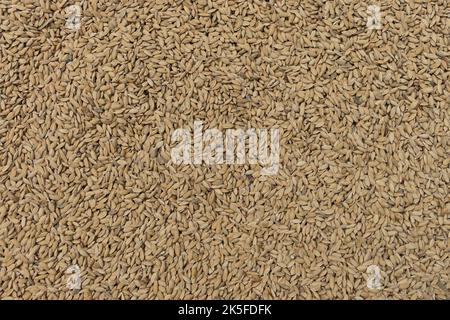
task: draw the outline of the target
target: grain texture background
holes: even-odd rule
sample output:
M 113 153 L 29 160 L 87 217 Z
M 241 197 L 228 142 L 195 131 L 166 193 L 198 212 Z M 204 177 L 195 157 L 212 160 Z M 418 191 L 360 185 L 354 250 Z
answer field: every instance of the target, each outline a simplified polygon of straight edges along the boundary
M 32 299 L 196 299 L 238 298 L 295 299 L 449 299 L 449 285 L 450 81 L 450 3 L 445 0 L 381 1 L 382 30 L 367 30 L 367 2 L 354 0 L 330 1 L 248 1 L 218 0 L 83 1 L 80 30 L 71 30 L 65 27 L 64 9 L 75 2 L 36 0 L 0 0 L 0 297 Z M 202 120 L 206 128 L 278 127 L 281 131 L 279 174 L 261 177 L 258 165 L 177 166 L 170 163 L 171 135 L 176 128 L 192 127 L 194 120 Z M 66 287 L 66 268 L 76 263 L 81 269 L 82 289 L 73 291 Z M 382 271 L 382 290 L 368 290 L 366 268 L 373 263 Z

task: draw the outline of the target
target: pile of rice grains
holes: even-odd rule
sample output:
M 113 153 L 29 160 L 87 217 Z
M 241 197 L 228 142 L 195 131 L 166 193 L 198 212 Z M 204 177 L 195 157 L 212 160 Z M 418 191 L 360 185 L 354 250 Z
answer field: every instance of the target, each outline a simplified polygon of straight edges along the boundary
M 379 1 L 381 29 L 368 28 L 368 2 L 356 0 L 267 0 L 88 0 L 79 3 L 78 17 L 68 22 L 67 8 L 78 4 L 70 1 L 0 0 L 0 298 L 38 299 L 449 299 L 450 123 L 450 2 L 443 0 Z M 202 121 L 204 129 L 278 128 L 280 132 L 279 171 L 272 175 L 262 175 L 260 164 L 175 165 L 171 159 L 172 135 L 177 128 L 193 129 L 194 121 Z M 369 287 L 370 270 L 378 270 L 379 287 Z M 76 270 L 79 282 L 70 280 L 69 270 Z

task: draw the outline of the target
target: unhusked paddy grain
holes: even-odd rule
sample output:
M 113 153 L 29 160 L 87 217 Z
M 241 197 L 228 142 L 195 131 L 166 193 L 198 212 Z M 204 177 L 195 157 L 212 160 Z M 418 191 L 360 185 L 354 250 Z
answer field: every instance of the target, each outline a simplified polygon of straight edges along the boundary
M 161 0 L 94 1 L 0 0 L 0 297 L 31 299 L 374 299 L 449 299 L 450 123 L 450 5 L 446 0 L 379 1 L 381 28 L 368 29 L 368 3 L 363 1 Z M 280 167 L 276 175 L 262 175 L 260 164 L 176 165 L 171 161 L 172 133 L 179 128 L 193 129 L 194 121 L 202 121 L 205 129 L 280 128 Z M 71 5 L 80 6 L 80 19 L 65 21 Z M 380 280 L 380 288 L 369 289 L 368 284 Z

